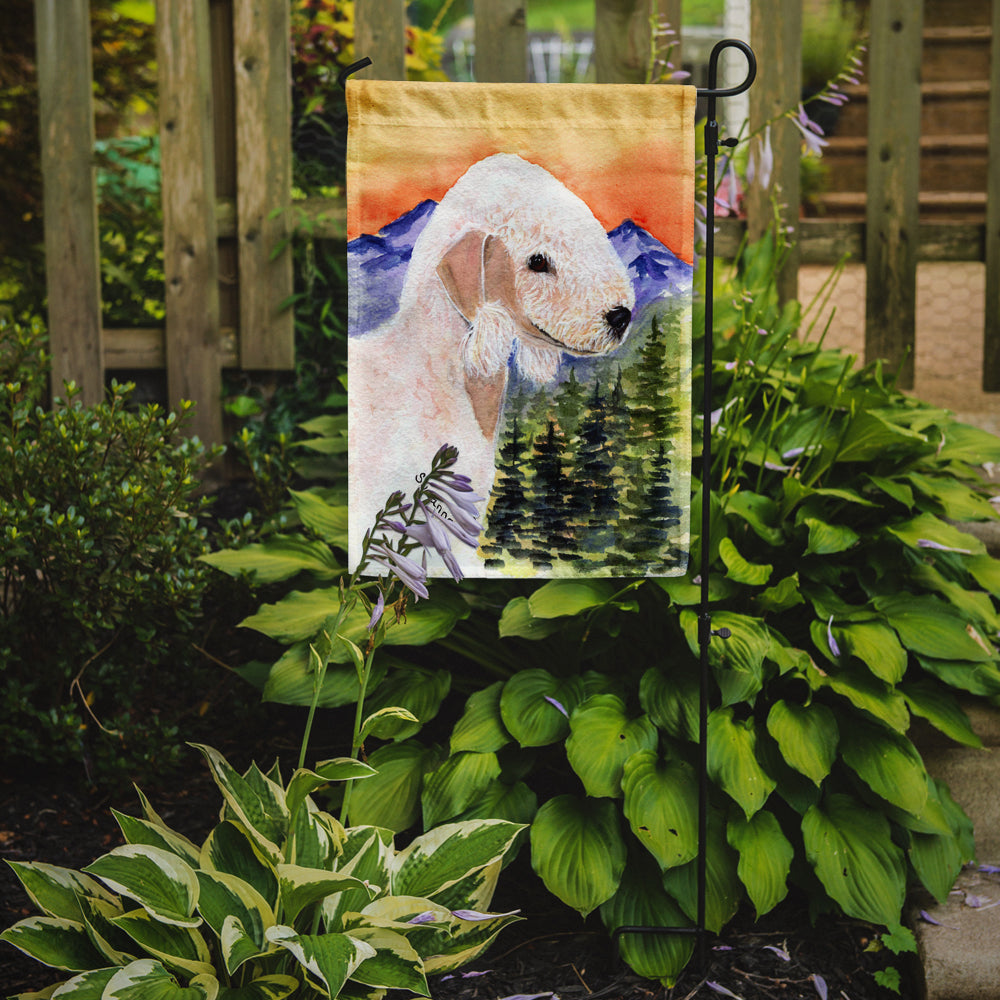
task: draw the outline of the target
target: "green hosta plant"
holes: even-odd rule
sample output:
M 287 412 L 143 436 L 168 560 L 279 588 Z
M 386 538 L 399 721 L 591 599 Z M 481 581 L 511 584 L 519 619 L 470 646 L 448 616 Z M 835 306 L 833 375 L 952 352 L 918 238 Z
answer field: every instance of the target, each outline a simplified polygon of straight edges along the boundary
M 200 846 L 167 826 L 140 792 L 143 818 L 115 814 L 126 841 L 79 872 L 43 863 L 12 862 L 11 866 L 41 913 L 7 928 L 0 937 L 45 964 L 70 975 L 53 995 L 80 1000 L 279 1000 L 284 997 L 381 998 L 391 988 L 428 996 L 427 975 L 453 969 L 476 957 L 516 915 L 487 913 L 502 862 L 522 827 L 500 820 L 448 823 L 397 850 L 390 831 L 372 826 L 345 827 L 315 804 L 311 794 L 330 782 L 369 779 L 374 769 L 350 757 L 297 769 L 286 785 L 275 767 L 266 773 L 254 765 L 241 775 L 215 750 L 201 746 L 224 802 L 220 820 Z
M 851 359 L 795 336 L 804 324 L 798 304 L 779 307 L 772 283 L 779 250 L 766 242 L 751 247 L 717 295 L 710 537 L 701 539 L 693 517 L 692 568 L 709 545 L 712 626 L 732 633 L 709 646 L 707 927 L 718 932 L 744 902 L 763 915 L 795 888 L 807 893 L 815 913 L 830 909 L 886 927 L 902 941 L 901 911 L 908 884 L 921 884 L 942 900 L 974 850 L 970 822 L 942 784 L 929 776 L 911 739 L 910 724 L 919 716 L 962 745 L 979 746 L 958 697 L 1000 695 L 1000 564 L 958 522 L 995 517 L 975 466 L 1000 459 L 1000 440 L 896 391 L 876 363 L 856 370 Z M 425 825 L 484 815 L 531 823 L 531 862 L 551 892 L 584 915 L 597 909 L 609 929 L 640 924 L 688 926 L 697 918 L 697 800 L 700 582 L 693 567 L 687 576 L 645 581 L 555 580 L 508 600 L 500 618 L 497 655 L 514 669 L 471 695 L 451 733 L 447 758 L 413 738 L 376 748 L 369 758 L 380 770 L 353 797 L 366 822 L 398 826 L 423 815 Z M 691 955 L 690 937 L 625 935 L 622 952 L 638 973 L 671 982 Z M 562 769 L 558 794 L 545 800 L 553 767 Z M 478 614 L 452 634 L 459 640 L 486 617 Z M 696 361 L 694 397 L 703 374 Z M 700 486 L 692 510 L 701 511 Z

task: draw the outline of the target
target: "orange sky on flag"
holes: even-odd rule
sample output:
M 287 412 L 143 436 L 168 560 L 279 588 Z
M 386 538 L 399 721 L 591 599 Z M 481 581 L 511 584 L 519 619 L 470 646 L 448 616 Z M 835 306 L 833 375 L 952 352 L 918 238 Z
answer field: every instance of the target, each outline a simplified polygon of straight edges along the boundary
M 365 233 L 373 234 L 429 197 L 438 202 L 471 164 L 496 152 L 514 152 L 548 170 L 587 203 L 607 231 L 629 218 L 658 239 L 676 255 L 690 264 L 693 260 L 693 210 L 691 184 L 694 151 L 678 129 L 659 127 L 648 132 L 613 128 L 589 132 L 569 122 L 566 127 L 519 137 L 516 131 L 504 133 L 504 142 L 470 129 L 414 129 L 410 138 L 422 148 L 417 162 L 405 127 L 387 136 L 383 142 L 367 140 L 365 164 L 354 164 L 348 174 L 348 195 L 353 207 L 349 217 L 348 240 Z

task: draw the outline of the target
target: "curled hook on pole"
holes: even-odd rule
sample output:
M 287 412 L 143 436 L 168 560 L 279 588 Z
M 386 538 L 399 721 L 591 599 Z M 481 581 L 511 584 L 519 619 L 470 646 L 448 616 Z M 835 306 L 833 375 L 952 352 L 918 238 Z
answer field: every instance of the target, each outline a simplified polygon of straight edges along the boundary
M 348 77 L 372 64 L 372 60 L 366 56 L 361 59 L 342 68 L 338 74 L 337 78 L 337 82 L 341 89 L 346 89 L 346 84 Z

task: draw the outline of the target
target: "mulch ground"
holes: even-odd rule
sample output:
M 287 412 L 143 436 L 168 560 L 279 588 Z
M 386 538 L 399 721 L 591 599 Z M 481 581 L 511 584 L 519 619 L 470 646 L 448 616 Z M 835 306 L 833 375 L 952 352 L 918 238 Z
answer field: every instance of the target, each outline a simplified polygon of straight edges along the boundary
M 705 969 L 689 968 L 672 990 L 636 976 L 618 960 L 595 915 L 585 922 L 545 892 L 523 855 L 504 872 L 493 907 L 502 911 L 519 908 L 526 919 L 502 932 L 492 948 L 470 967 L 448 978 L 431 977 L 434 1000 L 494 1000 L 511 997 L 635 1000 L 688 1000 L 732 996 L 753 1000 L 829 997 L 834 1000 L 888 1000 L 892 995 L 874 983 L 874 972 L 894 964 L 903 974 L 902 997 L 919 994 L 903 962 L 884 952 L 866 950 L 873 941 L 872 929 L 854 921 L 825 918 L 812 927 L 802 901 L 788 901 L 756 925 L 750 914 L 740 914 L 721 936 L 705 941 Z M 73 781 L 73 776 L 7 775 L 0 779 L 0 859 L 36 860 L 78 869 L 123 841 L 110 807 L 138 816 L 139 808 L 134 793 L 101 794 Z M 206 835 L 217 817 L 219 796 L 199 756 L 192 751 L 192 766 L 148 793 L 154 806 L 168 824 L 197 840 Z M 0 996 L 41 988 L 61 978 L 8 945 L 0 943 Z M 34 912 L 8 866 L 0 865 L 0 927 L 8 926 Z M 242 756 L 238 745 L 220 746 L 237 764 Z

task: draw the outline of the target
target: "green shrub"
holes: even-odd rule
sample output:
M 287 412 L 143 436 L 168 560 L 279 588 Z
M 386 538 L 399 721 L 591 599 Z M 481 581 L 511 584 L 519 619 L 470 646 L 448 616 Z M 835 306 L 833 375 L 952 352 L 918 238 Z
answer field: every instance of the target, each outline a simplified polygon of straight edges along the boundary
M 974 849 L 969 821 L 943 785 L 928 776 L 908 732 L 919 716 L 962 745 L 980 745 L 956 696 L 999 696 L 1000 564 L 954 522 L 995 518 L 975 466 L 1000 459 L 1000 440 L 899 392 L 877 362 L 857 369 L 851 358 L 809 339 L 799 303 L 779 307 L 773 280 L 784 250 L 769 239 L 749 247 L 716 292 L 710 539 L 700 539 L 700 467 L 695 469 L 690 570 L 685 577 L 633 581 L 465 582 L 455 604 L 419 603 L 395 637 L 399 643 L 431 643 L 419 664 L 405 663 L 406 649 L 369 688 L 369 703 L 402 706 L 418 718 L 366 750 L 379 773 L 357 789 L 350 803 L 353 820 L 399 829 L 483 817 L 531 821 L 532 862 L 550 891 L 583 914 L 598 910 L 609 929 L 636 924 L 690 925 L 696 917 L 700 547 L 710 544 L 712 625 L 732 635 L 711 639 L 708 735 L 709 807 L 707 927 L 717 932 L 745 902 L 763 915 L 795 887 L 807 893 L 815 913 L 831 909 L 887 927 L 904 940 L 899 918 L 907 886 L 917 882 L 942 899 Z M 264 580 L 288 579 L 295 589 L 245 622 L 289 645 L 274 667 L 250 671 L 272 700 L 304 704 L 313 693 L 307 647 L 336 598 L 343 511 L 319 509 L 308 494 L 294 498 L 311 542 L 286 531 L 237 558 Z M 622 952 L 638 973 L 673 981 L 692 952 L 689 937 L 625 936 Z M 447 741 L 448 755 L 417 737 L 450 691 L 472 692 Z M 331 666 L 321 695 L 327 705 L 350 704 L 358 688 L 346 655 L 343 666 Z M 704 373 L 696 352 L 693 397 L 700 400 Z
M 502 821 L 450 824 L 397 850 L 389 830 L 360 826 L 347 829 L 313 802 L 311 794 L 329 783 L 370 778 L 373 769 L 352 758 L 339 758 L 296 770 L 286 786 L 276 766 L 265 774 L 255 765 L 241 775 L 215 750 L 201 746 L 225 803 L 221 819 L 201 846 L 166 826 L 142 795 L 143 819 L 114 813 L 127 841 L 79 872 L 43 863 L 10 863 L 40 913 L 6 929 L 0 938 L 54 969 L 73 974 L 58 991 L 68 997 L 177 997 L 228 1000 L 334 997 L 378 1000 L 391 988 L 429 997 L 426 975 L 453 970 L 478 956 L 517 913 L 487 913 L 503 859 L 522 828 Z
M 0 737 L 5 757 L 62 763 L 81 758 L 96 770 L 123 768 L 141 758 L 176 752 L 176 735 L 166 714 L 158 714 L 157 696 L 191 661 L 186 640 L 197 623 L 207 573 L 196 558 L 207 550 L 206 533 L 197 521 L 204 503 L 193 499 L 208 453 L 202 444 L 184 434 L 188 404 L 176 416 L 153 406 L 129 408 L 130 386 L 113 384 L 105 402 L 83 407 L 75 387 L 67 385 L 66 400 L 44 410 L 45 368 L 40 325 L 0 324 L 0 587 L 0 669 L 3 675 Z

